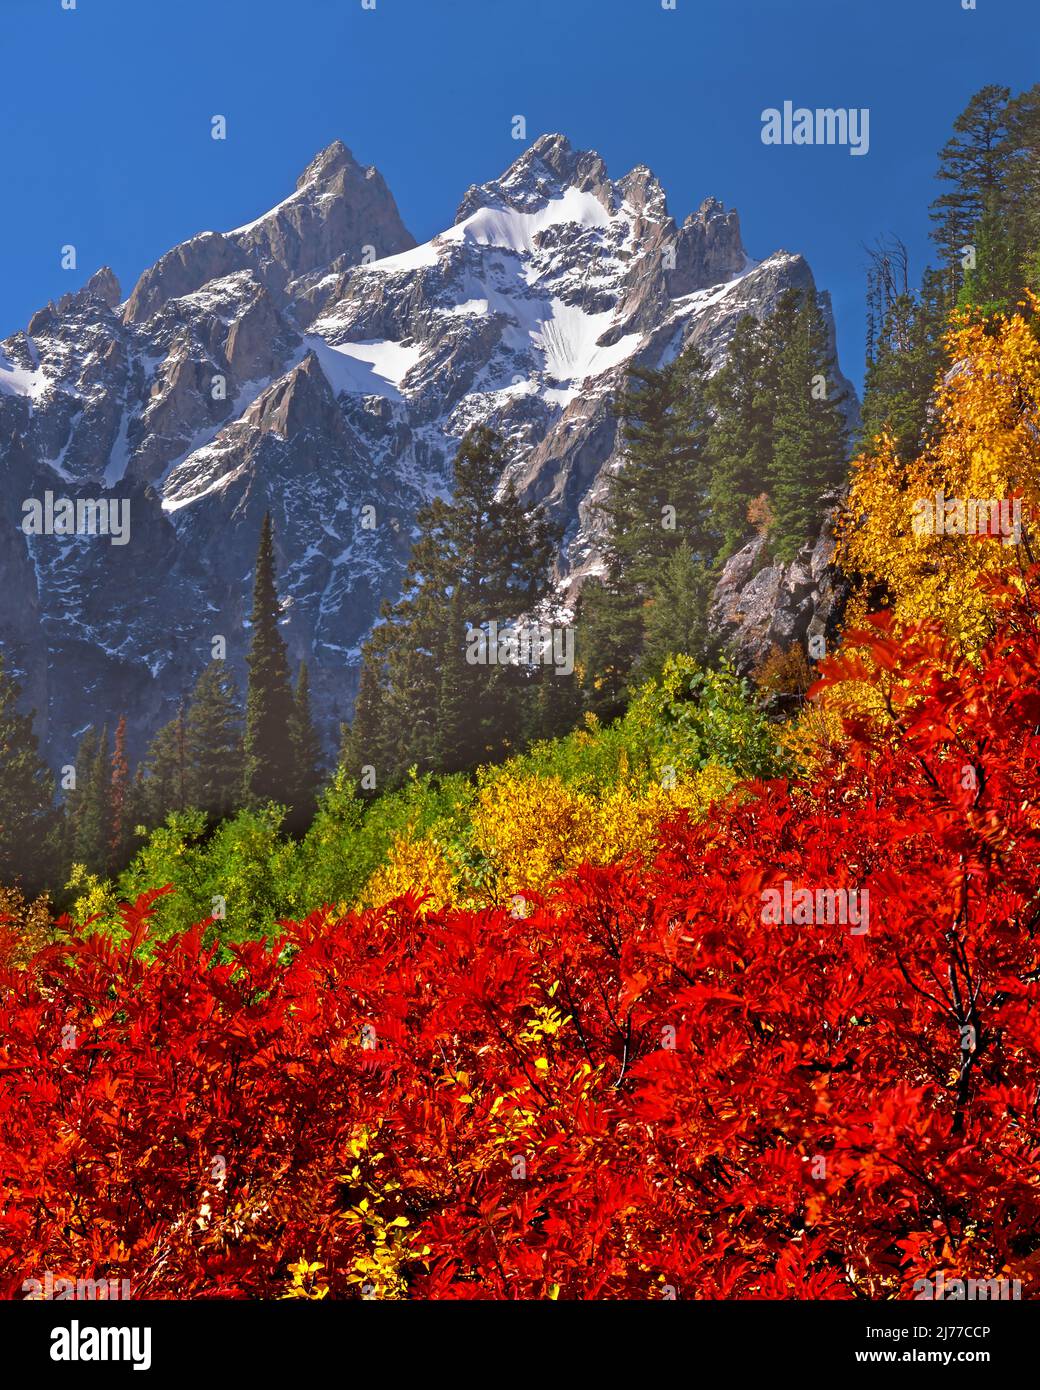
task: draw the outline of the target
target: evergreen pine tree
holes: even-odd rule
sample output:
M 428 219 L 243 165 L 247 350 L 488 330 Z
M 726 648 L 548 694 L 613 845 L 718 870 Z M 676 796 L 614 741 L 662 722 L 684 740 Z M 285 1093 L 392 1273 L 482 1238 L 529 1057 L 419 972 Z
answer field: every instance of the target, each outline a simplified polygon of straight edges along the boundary
M 1015 245 L 1009 223 L 1000 210 L 996 196 L 992 194 L 987 200 L 985 209 L 973 233 L 974 264 L 966 267 L 958 302 L 961 307 L 970 307 L 987 316 L 1011 311 L 1018 300 L 1024 277 L 1023 255 L 1021 249 Z
M 294 704 L 290 733 L 294 765 L 293 807 L 289 827 L 295 831 L 304 830 L 313 818 L 321 777 L 322 750 L 320 739 L 313 723 L 309 689 L 309 677 L 306 663 L 301 663 L 294 695 Z
M 608 520 L 609 531 L 605 548 L 610 580 L 644 594 L 657 575 L 659 564 L 674 552 L 680 537 L 700 554 L 711 545 L 705 505 L 709 475 L 706 447 L 710 420 L 706 388 L 707 362 L 696 349 L 690 348 L 662 369 L 633 368 L 627 389 L 619 396 L 614 409 L 622 421 L 623 463 L 609 479 L 607 495 L 599 507 Z
M 950 307 L 947 277 L 936 271 L 925 271 L 920 293 L 907 292 L 898 294 L 885 309 L 866 370 L 860 433 L 860 438 L 869 449 L 885 432 L 892 437 L 898 456 L 907 461 L 918 456 L 928 444 L 935 422 L 932 407 L 934 386 L 945 363 L 943 336 Z
M 778 368 L 778 397 L 769 492 L 774 521 L 770 543 L 775 557 L 787 563 L 818 528 L 821 516 L 821 499 L 842 481 L 847 452 L 847 428 L 842 408 L 846 393 L 835 390 L 838 372 L 824 317 L 816 293 L 802 295 L 791 334 L 784 347 Z
M 30 894 L 42 891 L 54 870 L 60 817 L 54 805 L 54 784 L 50 771 L 39 755 L 37 739 L 33 731 L 33 714 L 20 712 L 17 706 L 21 693 L 17 683 L 6 671 L 0 654 L 0 886 L 14 887 L 18 883 Z
M 183 811 L 188 806 L 189 774 L 187 743 L 186 712 L 182 703 L 175 718 L 160 728 L 149 746 L 140 771 L 139 788 L 139 804 L 142 817 L 148 826 L 160 825 L 172 811 Z
M 708 398 L 713 412 L 708 445 L 710 468 L 709 502 L 718 548 L 717 561 L 722 564 L 744 543 L 751 528 L 747 517 L 748 504 L 765 490 L 772 457 L 775 386 L 769 334 L 751 314 L 739 321 L 729 346 L 725 362 L 708 384 Z
M 467 624 L 464 616 L 462 587 L 456 585 L 448 601 L 445 626 L 438 656 L 439 686 L 437 697 L 437 744 L 435 756 L 438 769 L 447 773 L 465 770 L 480 762 L 485 751 L 479 745 L 479 731 L 485 728 L 488 711 L 481 707 L 493 685 L 493 675 L 472 665 L 465 660 Z
M 109 869 L 112 827 L 111 772 L 108 732 L 106 727 L 99 735 L 93 728 L 86 731 L 80 744 L 75 763 L 77 784 L 72 831 L 72 859 L 94 873 L 105 874 Z
M 520 668 L 468 663 L 466 632 L 533 613 L 549 594 L 554 532 L 540 511 L 522 504 L 511 489 L 498 490 L 509 461 L 500 438 L 485 426 L 468 432 L 454 461 L 454 483 L 451 500 L 437 499 L 417 514 L 418 533 L 398 603 L 383 608 L 383 621 L 366 644 L 358 710 L 348 742 L 351 759 L 377 766 L 373 751 L 393 784 L 413 765 L 433 770 L 493 759 L 512 746 L 523 723 L 523 703 L 530 686 Z M 453 690 L 465 692 L 453 705 L 465 712 L 464 722 L 449 713 Z
M 706 359 L 694 348 L 688 348 L 664 368 L 634 367 L 627 388 L 617 399 L 614 412 L 621 418 L 622 463 L 608 480 L 606 495 L 599 508 L 608 522 L 604 546 L 605 574 L 585 582 L 576 622 L 578 650 L 587 710 L 609 719 L 623 710 L 630 674 L 641 653 L 648 599 L 664 565 L 683 543 L 706 561 L 713 546 L 707 499 L 709 484 L 709 400 Z
M 126 716 L 122 715 L 117 723 L 109 774 L 110 802 L 110 832 L 108 850 L 108 873 L 113 874 L 120 872 L 129 861 L 133 834 L 133 822 L 132 787 L 126 751 L 126 739 L 127 723 Z
M 217 821 L 234 813 L 242 793 L 243 775 L 242 714 L 237 684 L 225 661 L 215 659 L 200 673 L 190 697 L 183 732 L 185 754 L 185 800 Z
M 256 565 L 251 620 L 252 640 L 247 660 L 249 669 L 246 703 L 244 748 L 244 792 L 246 800 L 252 802 L 273 801 L 287 803 L 293 795 L 294 777 L 291 731 L 294 705 L 285 643 L 279 629 L 280 607 L 276 585 L 276 566 L 271 516 L 267 513 L 263 521 Z
M 377 657 L 372 646 L 366 646 L 363 656 L 352 723 L 343 726 L 340 763 L 350 777 L 358 782 L 358 790 L 366 796 L 382 789 L 383 781 L 389 781 L 389 765 L 383 754 L 381 708 L 383 701 Z
M 1012 155 L 1008 143 L 1010 88 L 991 83 L 976 93 L 954 123 L 954 134 L 940 153 L 937 177 L 951 187 L 932 204 L 933 236 L 948 266 L 959 267 L 966 246 L 973 244 L 974 233 L 988 205 L 995 203 L 999 210 L 1004 207 Z
M 692 655 L 703 665 L 708 664 L 715 653 L 708 631 L 707 614 L 717 575 L 684 541 L 665 562 L 652 588 L 646 616 L 643 648 L 637 667 L 637 675 L 640 680 L 659 676 L 668 655 L 682 653 Z
M 1011 160 L 1008 174 L 1005 204 L 1013 243 L 1019 250 L 1021 261 L 1021 284 L 1040 294 L 1040 82 L 1012 100 L 1009 109 L 1007 142 Z
M 576 667 L 574 678 L 558 673 L 553 665 L 540 665 L 530 675 L 531 691 L 526 708 L 526 720 L 522 741 L 527 746 L 538 741 L 559 738 L 574 728 L 582 716 L 582 692 L 579 672 Z M 577 647 L 577 630 L 575 630 L 575 644 Z
M 644 607 L 647 601 L 641 593 L 608 570 L 606 574 L 587 579 L 582 587 L 575 624 L 578 663 L 586 710 L 602 720 L 610 720 L 621 714 L 626 706 L 630 674 L 642 649 L 644 634 Z
M 65 839 L 64 860 L 67 868 L 76 862 L 76 849 L 81 840 L 80 828 L 88 801 L 87 792 L 91 770 L 94 766 L 97 754 L 98 733 L 94 726 L 88 726 L 81 735 L 73 763 L 75 783 L 65 792 Z

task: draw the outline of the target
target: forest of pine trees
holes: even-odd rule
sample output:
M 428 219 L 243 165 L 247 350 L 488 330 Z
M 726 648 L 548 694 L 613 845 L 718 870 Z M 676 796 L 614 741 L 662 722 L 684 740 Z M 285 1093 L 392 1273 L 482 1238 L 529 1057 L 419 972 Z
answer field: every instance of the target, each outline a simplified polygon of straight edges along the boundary
M 20 687 L 5 668 L 4 658 L 0 653 L 0 884 L 12 885 L 20 881 L 28 892 L 40 892 L 53 881 L 52 876 L 61 855 L 61 822 L 55 807 L 55 791 L 53 777 L 39 753 L 38 741 L 33 730 L 34 714 L 19 711 Z
M 710 378 L 701 359 L 690 352 L 659 372 L 638 370 L 617 403 L 626 463 L 611 480 L 602 509 L 608 529 L 605 573 L 584 587 L 578 623 L 585 676 L 584 706 L 608 718 L 622 711 L 634 682 L 656 672 L 673 649 L 713 659 L 705 613 L 721 566 L 758 527 L 766 531 L 768 558 L 789 562 L 819 527 L 824 499 L 841 487 L 850 450 L 844 397 L 837 387 L 836 363 L 817 295 L 788 292 L 765 323 L 748 316 L 736 327 L 724 365 Z M 906 248 L 894 237 L 870 250 L 866 376 L 858 445 L 867 448 L 883 433 L 889 434 L 899 457 L 910 459 L 926 446 L 935 423 L 930 398 L 945 362 L 944 339 L 951 312 L 959 308 L 990 317 L 1020 304 L 1029 292 L 1040 293 L 1040 84 L 1019 96 L 995 84 L 979 91 L 955 122 L 953 136 L 939 154 L 938 177 L 944 189 L 931 207 L 940 266 L 924 270 L 918 290 L 912 289 Z
M 343 763 L 367 792 L 396 785 L 409 770 L 461 771 L 501 757 L 508 749 L 556 731 L 556 699 L 567 700 L 564 683 L 543 666 L 472 664 L 466 660 L 467 632 L 535 613 L 550 598 L 555 535 L 539 509 L 529 510 L 509 488 L 500 497 L 496 489 L 509 459 L 501 438 L 483 426 L 468 433 L 456 455 L 451 502 L 438 498 L 417 514 L 418 534 L 398 602 L 384 605 L 382 619 L 365 646 L 353 724 L 344 732 Z
M 73 864 L 101 876 L 118 874 L 129 863 L 144 833 L 162 824 L 170 814 L 196 808 L 213 826 L 244 806 L 270 800 L 287 807 L 286 826 L 293 834 L 303 832 L 313 816 L 324 759 L 311 711 L 307 668 L 302 663 L 294 690 L 282 632 L 271 517 L 265 515 L 260 536 L 250 627 L 249 674 L 244 708 L 234 676 L 224 660 L 214 659 L 203 669 L 173 719 L 159 729 L 132 776 L 126 749 L 126 717 L 120 716 L 114 728 L 90 726 L 82 733 L 60 806 L 56 803 L 53 778 L 38 754 L 31 716 L 17 711 L 18 688 L 0 664 L 0 802 L 5 808 L 0 827 L 0 882 L 13 882 L 25 842 L 46 845 L 32 888 L 63 882 Z M 8 818 L 7 806 L 19 808 L 19 816 Z
M 766 555 L 777 562 L 788 562 L 820 530 L 821 500 L 841 484 L 848 456 L 845 392 L 839 388 L 837 363 L 819 296 L 790 290 L 781 296 L 772 315 L 762 323 L 750 315 L 738 322 L 725 363 L 712 377 L 701 354 L 689 349 L 660 370 L 637 368 L 616 403 L 625 462 L 612 476 L 601 509 L 606 525 L 605 574 L 585 586 L 578 620 L 588 709 L 607 718 L 622 711 L 632 684 L 658 673 L 669 654 L 682 650 L 708 662 L 714 657 L 707 612 L 722 564 L 754 533 L 756 515 L 768 524 Z

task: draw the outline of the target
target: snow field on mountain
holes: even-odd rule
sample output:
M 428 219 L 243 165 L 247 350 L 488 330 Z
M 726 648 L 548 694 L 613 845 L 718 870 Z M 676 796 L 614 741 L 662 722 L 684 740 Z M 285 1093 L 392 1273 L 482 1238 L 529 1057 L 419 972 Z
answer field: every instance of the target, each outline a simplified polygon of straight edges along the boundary
M 400 389 L 403 379 L 422 356 L 421 344 L 407 345 L 390 341 L 374 341 L 331 344 L 319 335 L 309 335 L 304 341 L 314 351 L 334 393 L 344 392 L 353 395 L 378 395 L 397 402 L 403 399 Z

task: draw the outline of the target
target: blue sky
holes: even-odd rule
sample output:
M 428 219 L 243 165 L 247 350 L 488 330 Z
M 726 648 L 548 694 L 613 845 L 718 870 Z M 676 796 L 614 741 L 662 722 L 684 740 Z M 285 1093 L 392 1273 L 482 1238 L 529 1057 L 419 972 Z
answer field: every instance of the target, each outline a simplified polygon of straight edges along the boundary
M 993 80 L 1020 90 L 1039 79 L 1040 7 L 1036 0 L 978 0 L 974 12 L 957 0 L 677 0 L 673 11 L 656 0 L 377 0 L 374 12 L 357 0 L 81 0 L 68 12 L 59 0 L 1 0 L 0 67 L 4 205 L 0 215 L 0 337 L 24 325 L 34 310 L 110 263 L 128 291 L 137 275 L 163 251 L 201 229 L 239 226 L 285 196 L 313 153 L 336 137 L 383 172 L 414 235 L 422 241 L 450 223 L 466 186 L 497 175 L 521 150 L 511 137 L 511 118 L 523 113 L 531 138 L 553 129 L 602 154 L 615 177 L 644 162 L 659 176 L 678 220 L 710 193 L 739 209 L 748 251 L 759 258 L 780 247 L 803 252 L 835 300 L 843 368 L 859 382 L 863 355 L 864 242 L 894 231 L 910 245 L 916 274 L 930 254 L 928 216 L 936 158 L 955 116 L 978 87 Z M 869 107 L 871 146 L 864 158 L 839 148 L 766 147 L 761 140 L 761 111 L 789 100 L 808 107 Z M 79 272 L 61 270 L 60 247 L 77 246 Z M 228 118 L 227 142 L 209 138 L 213 114 Z

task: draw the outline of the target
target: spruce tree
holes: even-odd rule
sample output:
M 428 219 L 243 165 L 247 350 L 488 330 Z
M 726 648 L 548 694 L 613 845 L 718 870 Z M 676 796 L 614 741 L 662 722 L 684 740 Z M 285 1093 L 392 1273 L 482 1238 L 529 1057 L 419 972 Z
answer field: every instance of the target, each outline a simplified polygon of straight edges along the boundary
M 6 671 L 0 653 L 0 886 L 14 887 L 18 883 L 30 894 L 43 891 L 55 867 L 56 837 L 60 818 L 54 804 L 54 785 L 52 775 L 40 756 L 31 713 L 24 713 L 17 709 L 21 694 L 18 684 Z
M 294 767 L 293 806 L 289 827 L 295 831 L 304 830 L 313 818 L 321 777 L 322 750 L 321 742 L 313 722 L 309 688 L 309 677 L 306 663 L 301 663 L 294 695 L 294 704 L 290 733 Z
M 943 336 L 950 307 L 947 277 L 936 271 L 925 271 L 920 292 L 899 293 L 884 310 L 866 370 L 860 433 L 860 439 L 867 448 L 873 447 L 884 432 L 892 438 L 898 456 L 907 461 L 917 457 L 928 444 L 936 423 L 932 406 L 935 384 L 945 364 Z
M 603 720 L 610 720 L 621 714 L 626 706 L 630 675 L 643 646 L 646 597 L 609 569 L 605 574 L 587 579 L 582 587 L 575 625 L 578 659 L 586 710 Z
M 667 656 L 680 653 L 694 656 L 702 665 L 708 664 L 715 653 L 708 629 L 707 615 L 717 575 L 701 556 L 697 556 L 688 544 L 683 542 L 665 562 L 652 588 L 646 614 L 644 642 L 636 673 L 639 680 L 660 676 Z
M 644 593 L 657 574 L 659 564 L 672 554 L 681 538 L 700 554 L 711 544 L 705 504 L 709 474 L 706 446 L 710 419 L 706 388 L 707 362 L 695 348 L 689 348 L 662 369 L 636 367 L 631 371 L 628 386 L 618 397 L 614 412 L 621 418 L 622 464 L 609 478 L 607 494 L 599 508 L 608 520 L 609 532 L 605 549 L 610 580 Z
M 448 773 L 465 770 L 480 762 L 484 751 L 473 738 L 485 725 L 487 711 L 481 708 L 485 695 L 494 687 L 491 675 L 468 663 L 464 658 L 467 627 L 463 606 L 464 600 L 462 586 L 455 586 L 446 608 L 446 619 L 438 656 L 439 686 L 437 697 L 437 737 L 436 760 L 439 770 Z
M 277 582 L 272 520 L 268 512 L 263 521 L 256 564 L 251 619 L 252 640 L 247 660 L 249 670 L 246 703 L 244 748 L 244 797 L 251 803 L 267 801 L 288 802 L 293 795 L 294 775 L 291 730 L 294 706 L 286 648 L 279 626 L 281 608 L 277 593 Z
M 452 500 L 437 499 L 417 514 L 418 532 L 398 602 L 383 607 L 382 620 L 366 644 L 357 713 L 348 742 L 351 761 L 375 766 L 390 784 L 401 779 L 411 765 L 433 770 L 493 759 L 513 745 L 524 718 L 524 699 L 530 688 L 520 668 L 467 662 L 467 631 L 533 614 L 550 593 L 554 532 L 541 511 L 523 504 L 510 487 L 499 487 L 509 461 L 502 440 L 486 426 L 468 432 L 454 460 Z
M 846 396 L 837 389 L 837 366 L 817 294 L 807 291 L 801 298 L 789 338 L 784 346 L 778 369 L 778 395 L 769 491 L 774 520 L 771 536 L 772 553 L 780 562 L 789 562 L 820 525 L 823 498 L 842 481 L 848 446 L 846 421 L 842 409 Z
M 109 776 L 110 816 L 110 830 L 108 850 L 108 873 L 113 874 L 120 872 L 129 861 L 133 834 L 133 818 L 132 787 L 126 749 L 127 720 L 124 714 L 119 718 L 115 734 Z
M 99 733 L 92 728 L 85 732 L 76 755 L 76 789 L 72 821 L 72 859 L 94 873 L 105 874 L 109 870 L 112 826 L 111 771 L 107 727 Z
M 1040 294 L 1040 84 L 1036 84 L 1010 102 L 1007 143 L 1011 158 L 1005 201 L 1011 237 L 1020 254 L 1022 285 Z
M 722 564 L 743 544 L 751 530 L 747 514 L 748 504 L 766 489 L 772 456 L 775 386 L 769 334 L 751 314 L 739 321 L 728 348 L 726 360 L 707 386 L 712 415 L 708 446 L 710 471 L 709 502 L 718 551 L 717 560 Z
M 526 704 L 526 716 L 522 742 L 527 746 L 539 741 L 559 738 L 574 728 L 581 718 L 583 698 L 578 667 L 578 632 L 574 631 L 576 671 L 573 678 L 557 672 L 552 665 L 540 665 L 529 674 L 530 694 Z
M 582 591 L 576 626 L 586 708 L 601 718 L 611 718 L 623 710 L 630 675 L 643 647 L 647 606 L 663 566 L 682 544 L 692 549 L 706 564 L 714 547 L 708 513 L 710 414 L 706 359 L 692 346 L 662 368 L 635 367 L 614 408 L 621 421 L 622 463 L 608 479 L 606 495 L 598 507 L 608 523 L 604 543 L 605 573 L 587 581 Z
M 991 195 L 973 233 L 974 263 L 966 268 L 958 302 L 961 307 L 969 307 L 986 316 L 1012 311 L 1018 299 L 1024 276 L 1023 257 L 1013 238 L 1008 220 L 1001 211 L 996 197 Z
M 65 792 L 65 849 L 64 856 L 66 868 L 76 862 L 76 849 L 81 840 L 80 828 L 86 809 L 90 772 L 96 762 L 98 737 L 97 730 L 91 725 L 82 732 L 73 762 L 74 784 Z
M 243 768 L 242 713 L 237 685 L 225 661 L 215 659 L 200 674 L 189 699 L 184 729 L 185 759 L 185 799 L 192 806 L 202 810 L 215 820 L 224 819 L 234 812 L 242 794 Z
M 183 811 L 188 806 L 189 776 L 186 711 L 182 702 L 174 719 L 159 729 L 150 744 L 139 772 L 139 803 L 144 822 L 150 826 L 160 825 L 172 811 Z
M 377 656 L 373 647 L 369 644 L 364 650 L 352 722 L 343 727 L 340 762 L 351 778 L 357 780 L 361 794 L 369 795 L 382 789 L 383 782 L 389 780 L 389 759 L 384 759 L 382 708 L 383 699 Z
M 1010 88 L 991 83 L 976 93 L 954 123 L 954 134 L 940 153 L 937 178 L 951 187 L 932 204 L 933 236 L 948 266 L 960 266 L 965 246 L 973 245 L 973 235 L 988 205 L 995 203 L 999 210 L 1005 206 L 1008 180 L 1013 157 L 1009 144 Z

